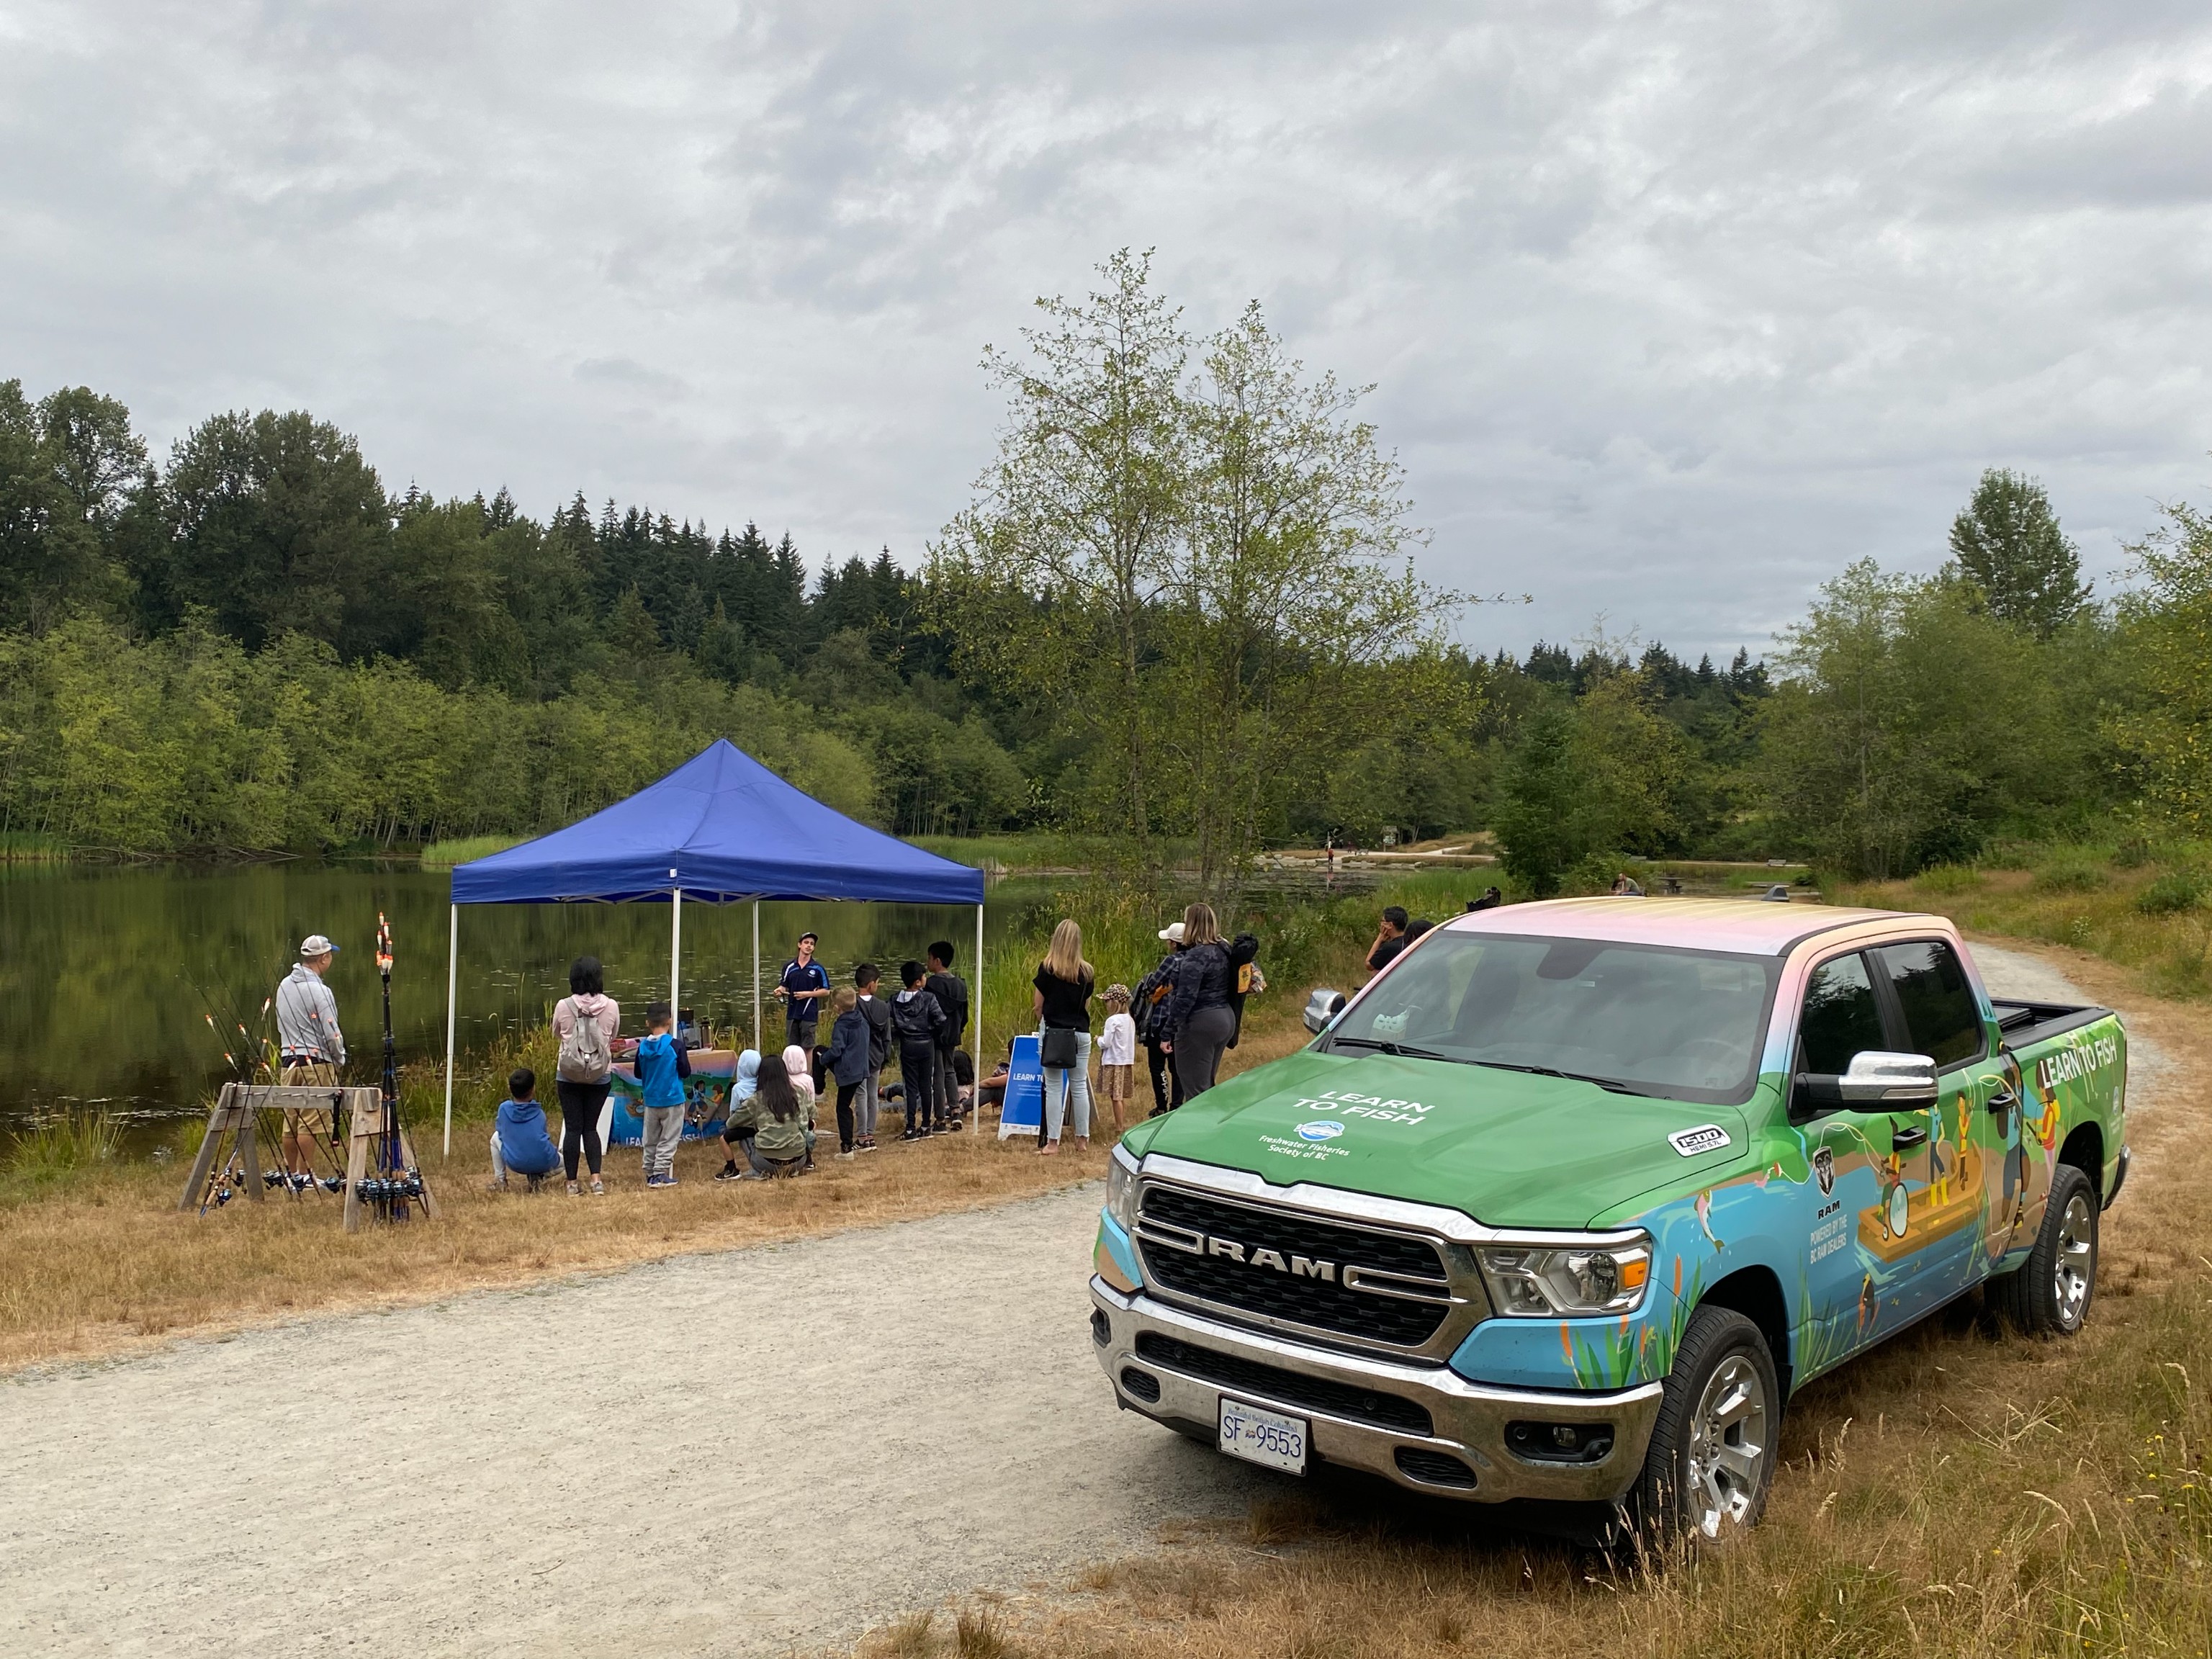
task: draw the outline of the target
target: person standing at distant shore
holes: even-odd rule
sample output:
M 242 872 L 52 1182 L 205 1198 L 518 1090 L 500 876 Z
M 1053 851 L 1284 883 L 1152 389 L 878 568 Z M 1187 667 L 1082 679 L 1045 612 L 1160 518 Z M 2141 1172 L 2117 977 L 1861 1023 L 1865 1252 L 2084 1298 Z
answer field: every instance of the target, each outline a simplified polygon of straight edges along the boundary
M 784 964 L 778 988 L 787 1009 L 787 1047 L 797 1046 L 811 1056 L 819 1016 L 830 992 L 827 972 L 814 958 L 818 937 L 813 932 L 803 933 L 797 941 L 794 958 Z
M 287 1086 L 337 1088 L 346 1054 L 335 997 L 323 980 L 338 947 L 321 933 L 311 933 L 301 943 L 299 960 L 277 989 L 275 999 L 283 1084 Z M 313 1138 L 302 1110 L 285 1109 L 281 1153 L 288 1173 L 310 1173 L 309 1149 Z

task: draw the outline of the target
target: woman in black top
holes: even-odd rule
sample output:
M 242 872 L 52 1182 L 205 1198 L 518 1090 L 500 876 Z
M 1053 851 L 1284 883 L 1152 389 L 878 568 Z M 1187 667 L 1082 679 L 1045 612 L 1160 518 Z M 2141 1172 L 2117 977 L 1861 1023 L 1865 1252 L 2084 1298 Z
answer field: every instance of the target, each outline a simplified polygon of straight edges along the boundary
M 1046 1141 L 1039 1154 L 1054 1156 L 1059 1150 L 1064 1110 L 1073 1115 L 1078 1151 L 1087 1147 L 1090 1123 L 1089 1063 L 1091 1043 L 1088 1006 L 1095 981 L 1093 969 L 1082 958 L 1080 929 L 1072 919 L 1063 919 L 1054 929 L 1049 951 L 1034 975 L 1035 1010 L 1039 1018 L 1044 1089 Z
M 1182 1096 L 1186 1101 L 1212 1087 L 1220 1055 L 1236 1033 L 1236 1020 L 1230 1000 L 1236 976 L 1211 906 L 1202 902 L 1190 904 L 1185 912 L 1183 948 L 1174 964 L 1174 988 L 1156 1017 L 1162 1036 L 1161 1047 L 1171 1054 Z

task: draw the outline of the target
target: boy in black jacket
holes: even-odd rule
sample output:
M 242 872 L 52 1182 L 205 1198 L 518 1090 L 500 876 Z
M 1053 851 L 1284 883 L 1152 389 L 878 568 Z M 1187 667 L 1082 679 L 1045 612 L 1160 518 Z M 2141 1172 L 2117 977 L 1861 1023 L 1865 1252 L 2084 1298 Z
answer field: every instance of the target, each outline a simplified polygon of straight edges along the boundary
M 869 1028 L 869 1066 L 860 1096 L 860 1149 L 865 1151 L 876 1148 L 876 1124 L 879 1102 L 880 1075 L 890 1055 L 893 1023 L 890 1003 L 878 994 L 881 974 L 874 963 L 866 962 L 856 971 L 855 983 L 859 996 L 859 1010 Z
M 928 971 L 924 988 L 938 1000 L 946 1017 L 946 1026 L 939 1036 L 936 1098 L 940 1125 L 955 1130 L 963 1127 L 954 1055 L 968 1024 L 969 1011 L 969 990 L 963 981 L 949 970 L 954 960 L 954 945 L 942 939 L 927 946 Z
M 944 1010 L 935 997 L 924 988 L 925 971 L 922 963 L 910 960 L 902 965 L 901 979 L 905 988 L 893 1003 L 892 1019 L 899 1052 L 906 1122 L 902 1139 L 916 1139 L 936 1133 L 943 1125 L 941 1110 L 934 1110 L 938 1041 L 947 1023 Z

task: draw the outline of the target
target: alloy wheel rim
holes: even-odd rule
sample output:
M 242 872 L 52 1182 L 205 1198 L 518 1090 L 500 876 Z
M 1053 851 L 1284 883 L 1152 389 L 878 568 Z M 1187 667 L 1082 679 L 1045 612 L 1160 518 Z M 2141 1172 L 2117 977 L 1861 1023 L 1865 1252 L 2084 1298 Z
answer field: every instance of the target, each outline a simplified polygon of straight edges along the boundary
M 1745 1525 L 1756 1502 L 1768 1447 L 1768 1411 L 1764 1379 L 1748 1357 L 1739 1353 L 1727 1357 L 1709 1377 L 1692 1416 L 1686 1469 L 1687 1509 L 1699 1533 L 1717 1539 L 1724 1527 Z
M 2087 1198 L 2078 1192 L 2070 1196 L 2061 1218 L 2054 1267 L 2054 1294 L 2058 1322 L 2069 1330 L 2079 1323 L 2086 1309 L 2094 1273 L 2094 1220 Z

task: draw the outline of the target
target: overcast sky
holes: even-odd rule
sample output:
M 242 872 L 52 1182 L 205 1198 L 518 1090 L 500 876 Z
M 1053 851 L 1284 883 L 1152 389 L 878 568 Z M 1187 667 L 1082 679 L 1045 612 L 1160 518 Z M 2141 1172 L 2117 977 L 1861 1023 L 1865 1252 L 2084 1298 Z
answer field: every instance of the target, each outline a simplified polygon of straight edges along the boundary
M 539 515 L 577 489 L 708 522 L 790 529 L 811 562 L 887 544 L 906 562 L 966 500 L 1000 416 L 976 362 L 985 343 L 1012 343 L 1036 294 L 1079 291 L 1115 246 L 1153 246 L 1162 285 L 1209 328 L 1256 296 L 1302 358 L 1376 388 L 1369 410 L 1407 467 L 1435 580 L 1535 602 L 1468 614 L 1461 633 L 1476 647 L 1632 630 L 1688 651 L 1758 649 L 1850 558 L 1926 569 L 1983 466 L 2039 474 L 2103 587 L 2163 498 L 2212 499 L 2212 8 L 2197 0 L 1651 3 L 845 4 L 146 3 L 0 0 L 0 379 L 89 385 L 126 400 L 158 449 L 216 409 L 302 406 L 356 434 L 389 485 L 466 495 L 505 485 Z

